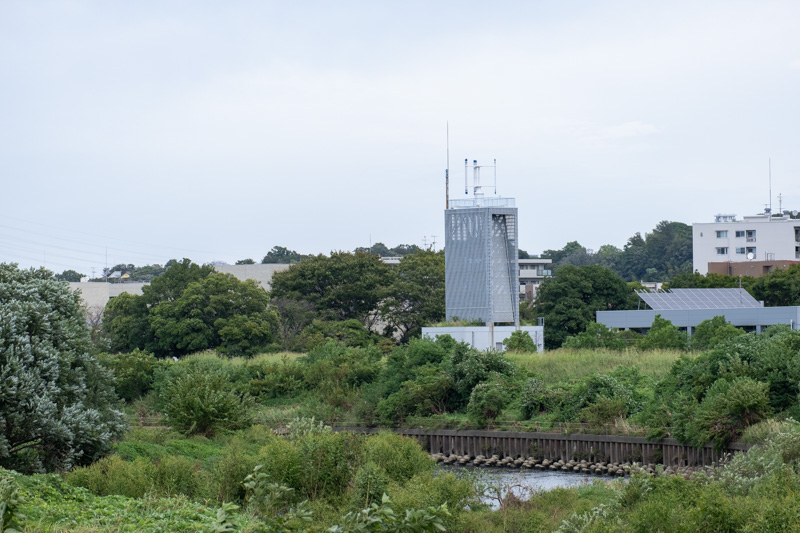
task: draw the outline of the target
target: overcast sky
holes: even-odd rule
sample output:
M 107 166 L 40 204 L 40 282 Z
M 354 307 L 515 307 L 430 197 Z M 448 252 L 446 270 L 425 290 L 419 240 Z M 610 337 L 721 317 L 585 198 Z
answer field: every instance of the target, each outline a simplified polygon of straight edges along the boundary
M 0 0 L 0 261 L 89 273 L 117 263 L 152 264 L 186 256 L 198 262 L 260 259 L 276 244 L 305 253 L 326 253 L 382 242 L 388 245 L 442 243 L 447 121 L 450 133 L 451 197 L 463 197 L 464 158 L 498 162 L 498 194 L 516 198 L 520 220 L 520 246 L 534 254 L 576 240 L 592 250 L 609 243 L 621 248 L 632 234 L 650 232 L 659 221 L 709 222 L 715 213 L 756 214 L 769 202 L 768 160 L 772 160 L 772 202 L 775 210 L 782 192 L 784 209 L 800 209 L 800 1 L 545 2 L 309 1 L 145 2 Z

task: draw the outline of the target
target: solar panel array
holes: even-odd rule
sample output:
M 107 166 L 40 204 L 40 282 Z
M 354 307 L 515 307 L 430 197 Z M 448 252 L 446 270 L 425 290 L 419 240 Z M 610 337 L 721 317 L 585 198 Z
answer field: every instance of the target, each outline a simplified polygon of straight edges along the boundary
M 701 309 L 729 309 L 762 307 L 761 303 L 754 299 L 746 290 L 738 288 L 710 289 L 676 289 L 669 292 L 661 292 L 651 293 L 643 291 L 638 292 L 639 296 L 654 310 L 678 310 Z

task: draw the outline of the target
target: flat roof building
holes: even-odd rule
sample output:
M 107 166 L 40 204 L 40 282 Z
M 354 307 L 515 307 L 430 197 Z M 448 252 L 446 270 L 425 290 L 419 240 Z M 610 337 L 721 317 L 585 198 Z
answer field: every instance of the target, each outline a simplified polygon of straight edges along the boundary
M 693 270 L 704 275 L 710 272 L 758 277 L 775 269 L 786 268 L 789 264 L 800 261 L 800 219 L 795 219 L 788 212 L 778 216 L 767 214 L 746 216 L 739 220 L 732 214 L 717 214 L 714 223 L 696 223 L 692 224 L 693 248 Z

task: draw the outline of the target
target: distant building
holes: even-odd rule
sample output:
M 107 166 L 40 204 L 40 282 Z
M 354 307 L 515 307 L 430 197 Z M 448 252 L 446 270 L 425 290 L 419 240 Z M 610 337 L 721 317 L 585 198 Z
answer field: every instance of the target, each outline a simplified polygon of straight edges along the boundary
M 132 282 L 114 283 L 81 281 L 83 282 L 69 282 L 71 290 L 80 290 L 84 306 L 91 311 L 102 313 L 109 300 L 123 293 L 138 295 L 143 294 L 143 287 L 150 282 Z M 291 265 L 287 264 L 262 264 L 228 265 L 218 264 L 213 267 L 218 272 L 231 274 L 243 281 L 249 279 L 257 281 L 264 289 L 269 290 L 272 277 L 276 272 L 287 270 Z M 120 273 L 117 278 L 124 278 Z
M 733 325 L 748 331 L 761 332 L 763 328 L 778 324 L 785 324 L 796 330 L 800 321 L 800 306 L 765 307 L 743 289 L 725 289 L 674 289 L 670 292 L 646 293 L 638 294 L 651 309 L 615 311 L 597 311 L 595 320 L 609 328 L 630 329 L 646 332 L 651 326 L 656 314 L 669 321 L 675 326 L 686 331 L 691 335 L 699 323 L 721 315 Z
M 772 216 L 768 214 L 745 216 L 741 221 L 731 214 L 717 214 L 713 223 L 696 223 L 692 225 L 693 243 L 693 270 L 704 275 L 711 272 L 722 274 L 758 277 L 775 269 L 786 268 L 791 264 L 800 261 L 800 219 L 791 218 L 788 212 L 779 216 Z
M 538 287 L 545 279 L 552 276 L 552 259 L 528 258 L 530 259 L 518 259 L 519 269 L 520 300 L 532 301 L 535 298 Z

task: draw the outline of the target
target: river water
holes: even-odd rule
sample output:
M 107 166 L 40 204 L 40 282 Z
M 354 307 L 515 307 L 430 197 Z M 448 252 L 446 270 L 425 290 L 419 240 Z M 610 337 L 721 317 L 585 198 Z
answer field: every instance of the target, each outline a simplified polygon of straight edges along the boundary
M 513 470 L 490 468 L 454 468 L 442 467 L 449 472 L 460 472 L 474 478 L 484 494 L 482 500 L 494 509 L 499 508 L 499 499 L 507 496 L 510 491 L 513 495 L 522 500 L 526 500 L 535 492 L 546 491 L 558 488 L 567 488 L 590 484 L 595 479 L 610 479 L 571 473 L 533 470 Z

